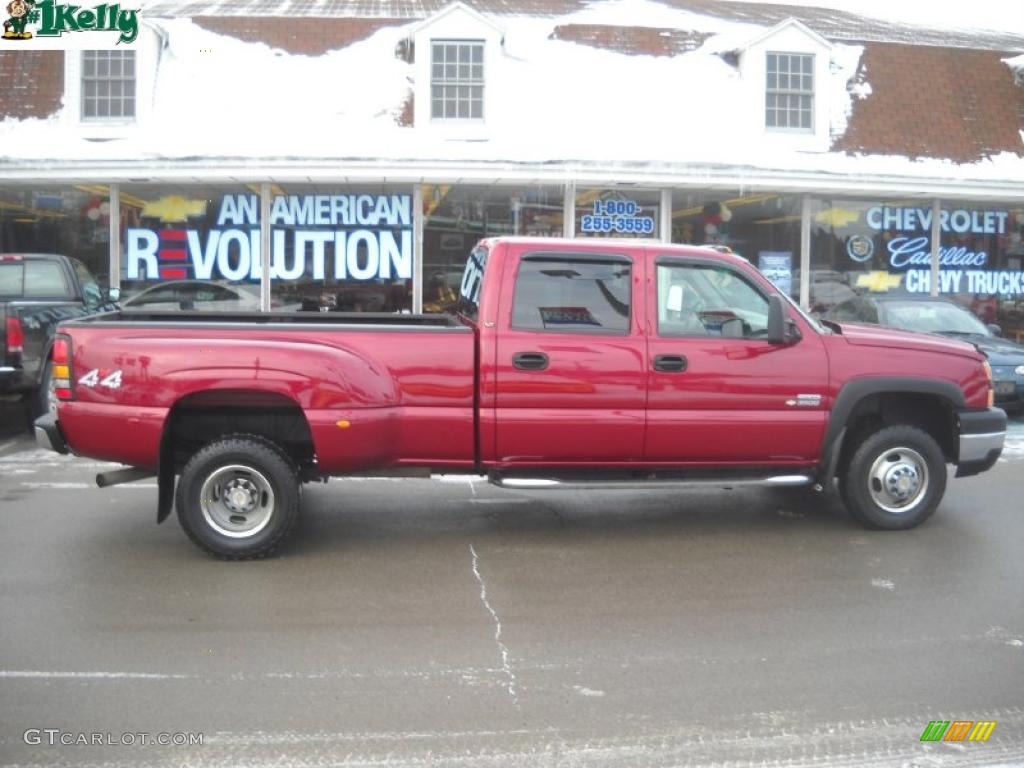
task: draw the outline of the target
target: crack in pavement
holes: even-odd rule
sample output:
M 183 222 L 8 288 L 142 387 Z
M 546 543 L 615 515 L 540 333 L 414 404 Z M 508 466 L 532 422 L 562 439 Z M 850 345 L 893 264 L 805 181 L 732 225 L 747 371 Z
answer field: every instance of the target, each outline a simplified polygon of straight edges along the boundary
M 517 679 L 509 661 L 509 649 L 501 639 L 502 629 L 500 618 L 488 600 L 486 584 L 479 569 L 479 558 L 474 546 L 471 542 L 469 548 L 472 559 L 472 571 L 480 586 L 480 599 L 484 606 L 490 614 L 495 625 L 495 632 L 494 639 L 499 648 L 502 664 L 502 669 L 507 679 L 507 690 L 515 706 L 520 707 L 517 691 Z

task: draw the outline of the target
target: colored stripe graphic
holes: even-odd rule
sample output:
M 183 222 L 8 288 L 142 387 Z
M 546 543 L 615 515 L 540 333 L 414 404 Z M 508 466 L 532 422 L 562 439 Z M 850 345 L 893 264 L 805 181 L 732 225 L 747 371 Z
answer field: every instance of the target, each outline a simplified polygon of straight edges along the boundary
M 949 721 L 930 721 L 919 741 L 940 741 L 946 730 L 949 725 Z
M 963 741 L 967 736 L 974 721 L 953 721 L 944 738 L 944 741 Z
M 997 724 L 997 721 L 978 721 L 975 725 L 968 739 L 970 741 L 987 741 Z
M 186 279 L 188 275 L 188 251 L 186 250 L 187 234 L 186 230 L 170 229 L 163 229 L 159 231 L 160 241 L 160 247 L 158 251 L 159 267 L 159 274 L 162 279 Z

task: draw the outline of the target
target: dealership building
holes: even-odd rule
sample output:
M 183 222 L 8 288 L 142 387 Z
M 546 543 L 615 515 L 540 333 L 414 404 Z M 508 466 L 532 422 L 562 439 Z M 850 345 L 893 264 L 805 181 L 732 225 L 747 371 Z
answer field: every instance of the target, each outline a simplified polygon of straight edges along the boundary
M 157 2 L 140 10 L 136 39 L 102 49 L 43 50 L 32 40 L 5 41 L 0 51 L 0 253 L 53 252 L 74 256 L 138 307 L 411 312 L 440 309 L 453 296 L 468 252 L 481 237 L 504 235 L 643 238 L 663 242 L 724 245 L 744 256 L 808 308 L 823 311 L 863 293 L 902 292 L 950 296 L 1020 341 L 1024 333 L 1024 35 L 961 30 L 936 17 L 914 26 L 813 7 L 704 0 L 481 0 L 467 3 L 225 0 L 208 4 Z

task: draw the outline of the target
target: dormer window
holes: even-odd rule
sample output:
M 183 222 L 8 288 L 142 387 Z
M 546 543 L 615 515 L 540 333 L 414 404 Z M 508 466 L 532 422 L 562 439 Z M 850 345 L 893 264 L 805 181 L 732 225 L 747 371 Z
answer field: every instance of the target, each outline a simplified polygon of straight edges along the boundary
M 768 52 L 766 63 L 765 125 L 767 129 L 803 132 L 814 132 L 814 54 L 778 52 Z
M 484 59 L 484 40 L 431 40 L 431 118 L 438 120 L 483 120 L 484 81 L 483 65 Z
M 82 51 L 81 90 L 82 119 L 89 121 L 133 121 L 136 116 L 136 67 L 135 50 L 119 51 Z

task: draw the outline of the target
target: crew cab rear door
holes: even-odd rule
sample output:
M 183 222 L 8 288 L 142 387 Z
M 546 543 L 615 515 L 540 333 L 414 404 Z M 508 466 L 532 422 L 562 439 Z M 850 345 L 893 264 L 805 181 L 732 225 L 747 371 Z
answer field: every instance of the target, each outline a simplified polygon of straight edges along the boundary
M 826 422 L 828 369 L 827 354 L 818 334 L 795 312 L 790 312 L 800 336 L 780 345 L 766 341 L 769 287 L 752 273 L 723 259 L 660 255 L 651 248 L 648 275 L 648 415 L 644 458 L 649 463 L 684 464 L 807 465 L 817 459 Z
M 644 268 L 642 251 L 581 246 L 516 244 L 510 247 L 505 264 L 496 338 L 495 383 L 495 458 L 503 465 L 603 465 L 638 461 L 642 458 L 646 387 L 646 342 L 643 335 L 642 284 Z

